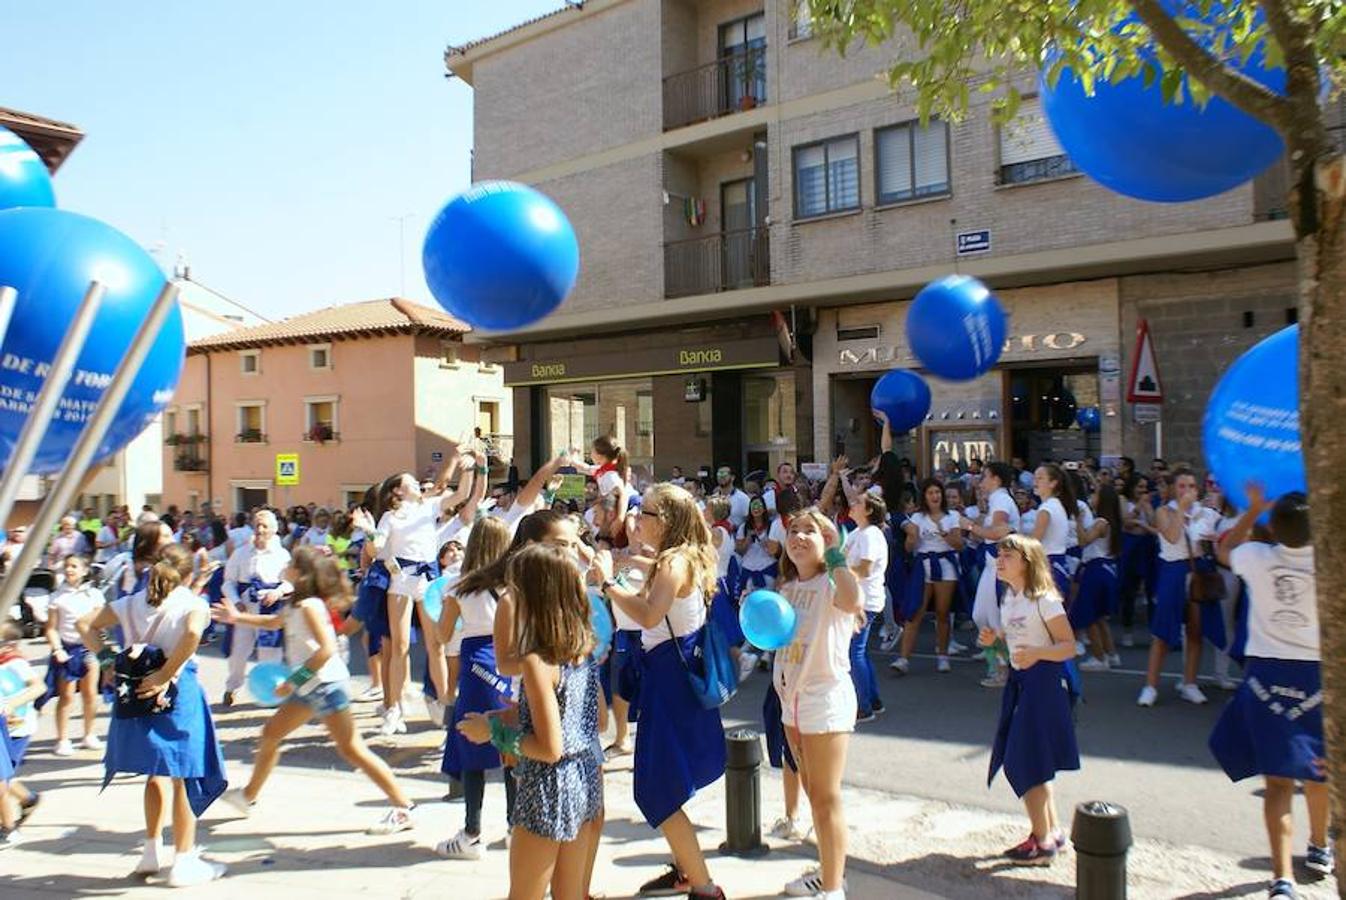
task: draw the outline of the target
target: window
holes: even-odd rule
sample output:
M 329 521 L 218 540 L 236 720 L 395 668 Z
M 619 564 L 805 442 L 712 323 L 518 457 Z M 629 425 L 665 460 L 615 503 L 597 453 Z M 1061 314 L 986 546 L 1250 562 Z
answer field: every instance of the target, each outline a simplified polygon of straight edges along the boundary
M 875 136 L 877 203 L 881 205 L 926 197 L 945 195 L 950 192 L 948 131 L 946 122 L 933 121 L 924 128 L 914 121 L 876 131 Z
M 880 335 L 880 325 L 864 325 L 866 326 L 837 327 L 837 341 L 868 340 L 877 340 Z
M 304 440 L 321 443 L 339 438 L 339 428 L 337 416 L 338 397 L 311 397 L 305 399 L 305 431 Z
M 440 366 L 443 368 L 457 368 L 459 363 L 458 346 L 456 343 L 448 341 L 441 341 L 441 351 Z
M 1014 120 L 999 128 L 1000 171 L 999 184 L 1016 184 L 1041 180 L 1073 174 L 1077 171 L 1073 163 L 1059 145 L 1046 120 L 1037 97 L 1022 99 L 1019 111 Z
M 309 361 L 309 367 L 313 370 L 329 370 L 332 368 L 331 361 L 331 344 L 323 344 L 321 345 L 311 345 L 308 347 Z
M 791 7 L 791 22 L 788 36 L 790 40 L 802 40 L 812 37 L 812 26 L 811 11 L 808 0 L 793 0 Z
M 175 439 L 177 432 L 177 412 L 174 410 L 164 412 L 163 425 L 163 432 L 167 440 Z
M 186 419 L 186 434 L 193 437 L 201 435 L 201 410 L 198 406 L 185 409 Z
M 794 148 L 794 162 L 795 218 L 805 218 L 859 208 L 859 143 L 857 134 Z
M 260 374 L 260 351 L 254 350 L 249 351 L 240 351 L 239 355 L 241 371 L 244 375 Z
M 365 495 L 368 490 L 368 486 L 362 487 L 358 485 L 342 485 L 342 490 L 344 507 L 348 509 L 363 503 Z
M 243 402 L 236 404 L 237 423 L 236 442 L 241 443 L 262 443 L 266 441 L 265 412 L 264 404 L 257 402 Z

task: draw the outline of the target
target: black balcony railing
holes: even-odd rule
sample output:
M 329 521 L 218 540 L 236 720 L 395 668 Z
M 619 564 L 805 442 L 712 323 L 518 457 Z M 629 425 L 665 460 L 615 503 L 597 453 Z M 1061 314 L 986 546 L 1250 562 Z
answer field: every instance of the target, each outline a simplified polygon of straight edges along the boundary
M 665 297 L 672 298 L 762 286 L 770 284 L 770 262 L 769 233 L 765 225 L 751 228 L 721 233 L 707 237 L 672 242 L 665 245 Z
M 174 459 L 174 470 L 182 472 L 201 472 L 207 470 L 207 463 L 200 450 L 193 448 L 178 451 Z
M 753 108 L 765 102 L 767 98 L 766 65 L 766 46 L 762 45 L 729 55 L 691 70 L 666 77 L 663 82 L 664 129 L 667 130 Z
M 255 429 L 247 429 L 237 434 L 235 438 L 237 443 L 266 443 L 266 435 L 262 431 Z

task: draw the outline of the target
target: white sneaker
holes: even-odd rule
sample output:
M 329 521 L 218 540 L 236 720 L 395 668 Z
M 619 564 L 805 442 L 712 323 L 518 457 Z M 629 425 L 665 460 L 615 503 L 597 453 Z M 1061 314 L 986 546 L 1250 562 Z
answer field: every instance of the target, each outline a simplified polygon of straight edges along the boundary
M 1008 676 L 1006 668 L 1000 667 L 995 675 L 991 675 L 981 679 L 979 683 L 982 687 L 991 689 L 1002 688 L 1006 685 Z
M 822 887 L 821 868 L 813 868 L 805 871 L 799 878 L 786 884 L 784 892 L 787 896 L 804 897 L 827 896 Z M 846 891 L 846 882 L 843 877 L 842 891 Z
M 383 709 L 381 703 L 383 694 L 381 688 L 372 685 L 354 699 L 355 702 L 365 702 L 380 701 L 380 706 L 375 708 L 377 713 Z
M 151 875 L 159 872 L 174 865 L 175 850 L 164 847 L 160 841 L 146 841 L 144 847 L 141 858 L 134 870 L 134 874 L 141 875 Z
M 414 828 L 414 821 L 410 809 L 401 807 L 390 807 L 383 817 L 368 829 L 366 833 L 372 835 L 390 835 Z
M 942 673 L 947 673 L 951 671 L 951 667 L 950 662 L 947 656 L 937 656 L 937 672 Z
M 54 755 L 60 757 L 68 757 L 74 754 L 74 747 L 72 742 L 68 739 L 63 739 L 58 742 L 53 750 Z
M 1240 686 L 1241 682 L 1227 676 L 1221 676 L 1218 680 L 1217 685 L 1221 691 L 1236 691 Z
M 7 830 L 0 829 L 0 850 L 9 849 L 18 846 L 24 842 L 24 835 L 17 829 Z
M 1196 684 L 1191 683 L 1187 684 L 1180 684 L 1177 689 L 1178 696 L 1185 701 L 1197 705 L 1201 705 L 1207 703 L 1208 699 Z
M 774 837 L 790 841 L 803 841 L 807 834 L 807 830 L 801 828 L 799 824 L 794 818 L 782 817 L 775 822 L 770 830 L 769 834 Z
M 380 733 L 385 736 L 391 736 L 398 733 L 406 733 L 406 726 L 402 716 L 400 707 L 394 706 L 386 711 L 383 716 L 383 720 L 380 727 Z
M 899 625 L 885 637 L 882 639 L 880 647 L 882 652 L 891 652 L 896 648 L 901 639 L 903 631 L 903 627 Z
M 95 733 L 90 733 L 83 738 L 80 745 L 82 749 L 93 750 L 101 750 L 104 746 L 100 738 Z
M 738 675 L 740 683 L 744 682 L 753 672 L 758 661 L 758 655 L 748 650 L 744 650 L 740 652 L 738 664 Z
M 1136 702 L 1138 706 L 1145 707 L 1153 707 L 1157 699 L 1158 693 L 1154 687 L 1147 685 L 1142 688 Z
M 250 816 L 255 805 L 255 801 L 249 801 L 241 788 L 233 788 L 228 790 L 220 797 L 221 801 L 225 803 L 245 817 Z
M 432 724 L 438 727 L 443 727 L 444 706 L 437 700 L 426 695 L 425 701 L 427 716 Z
M 1078 664 L 1078 668 L 1082 671 L 1090 671 L 1094 672 L 1101 671 L 1107 671 L 1110 667 L 1109 662 L 1105 659 L 1091 656 Z
M 174 888 L 199 886 L 223 877 L 227 870 L 226 866 L 203 859 L 200 848 L 196 848 L 180 856 L 171 868 L 168 883 Z
M 968 647 L 952 638 L 949 639 L 947 650 L 948 655 L 958 655 L 967 652 Z
M 1113 668 L 1120 668 L 1122 665 L 1122 660 L 1119 653 L 1107 654 L 1106 660 L 1109 666 Z
M 464 830 L 460 830 L 452 839 L 438 843 L 435 848 L 436 854 L 443 858 L 463 860 L 479 860 L 483 857 L 485 848 L 480 836 L 473 837 L 467 834 Z
M 381 719 L 387 715 L 388 709 L 380 698 L 380 702 L 374 707 L 373 714 L 377 717 Z M 380 692 L 379 696 L 381 697 L 382 693 Z
M 904 657 L 899 657 L 890 664 L 889 669 L 900 675 L 905 675 L 908 673 L 910 664 L 908 659 Z

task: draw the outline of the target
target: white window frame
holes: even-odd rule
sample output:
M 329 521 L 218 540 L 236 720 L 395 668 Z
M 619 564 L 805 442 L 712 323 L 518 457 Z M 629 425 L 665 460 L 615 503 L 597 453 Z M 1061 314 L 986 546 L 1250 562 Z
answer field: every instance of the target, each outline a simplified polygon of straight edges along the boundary
M 309 436 L 315 424 L 313 417 L 313 405 L 320 403 L 331 403 L 333 411 L 332 416 L 332 430 L 334 434 L 340 434 L 341 429 L 339 424 L 340 410 L 340 395 L 316 395 L 314 396 L 307 396 L 303 398 L 305 414 L 304 443 L 313 443 Z
M 272 506 L 272 494 L 275 487 L 271 479 L 231 479 L 229 483 L 232 501 L 236 511 L 239 511 L 239 489 L 266 491 L 266 496 L 265 506 Z
M 259 408 L 261 412 L 261 441 L 248 443 L 268 443 L 267 418 L 267 408 L 268 402 L 264 400 L 241 400 L 235 402 L 236 418 L 235 439 L 244 432 L 244 409 Z
M 333 371 L 332 343 L 308 344 L 306 348 L 308 355 L 308 366 L 311 371 Z M 314 361 L 314 354 L 320 351 L 325 353 L 326 365 L 316 365 Z
M 198 403 L 184 405 L 178 408 L 180 415 L 180 423 L 185 429 L 188 424 L 191 412 L 195 412 L 197 416 L 197 423 L 198 429 L 194 434 L 205 436 L 209 434 L 209 424 L 206 418 L 204 404 Z M 185 430 L 181 433 L 189 435 L 194 433 Z
M 363 495 L 373 486 L 369 484 L 343 483 L 339 486 L 344 501 L 349 495 L 358 494 L 359 498 L 355 501 L 358 502 L 363 499 Z
M 921 128 L 919 120 L 914 119 L 875 129 L 874 134 L 874 174 L 876 206 L 886 206 L 951 196 L 952 191 L 950 134 L 947 123 L 938 119 L 931 119 L 926 128 Z M 917 183 L 917 166 L 916 139 L 919 132 L 932 130 L 937 127 L 944 130 L 943 186 L 939 188 L 924 188 Z M 910 188 L 905 194 L 883 194 L 882 172 L 884 167 L 883 146 L 882 140 L 885 134 L 900 133 L 905 135 L 907 146 Z
M 249 377 L 260 375 L 262 371 L 261 362 L 261 352 L 258 348 L 251 350 L 242 350 L 238 352 L 241 374 Z M 254 361 L 254 370 L 250 371 L 246 368 L 244 360 L 251 357 Z

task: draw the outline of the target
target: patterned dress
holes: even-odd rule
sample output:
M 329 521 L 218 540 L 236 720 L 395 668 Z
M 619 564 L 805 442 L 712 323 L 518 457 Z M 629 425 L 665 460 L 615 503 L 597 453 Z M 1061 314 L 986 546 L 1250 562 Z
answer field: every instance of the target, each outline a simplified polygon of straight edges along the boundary
M 514 771 L 517 793 L 514 824 L 536 835 L 558 842 L 568 842 L 576 839 L 582 826 L 599 815 L 603 807 L 601 759 L 597 753 L 599 673 L 594 662 L 587 660 L 581 664 L 563 666 L 556 692 L 562 731 L 562 758 L 552 765 L 523 756 Z M 535 733 L 528 695 L 525 690 L 519 702 L 519 720 L 524 735 Z

